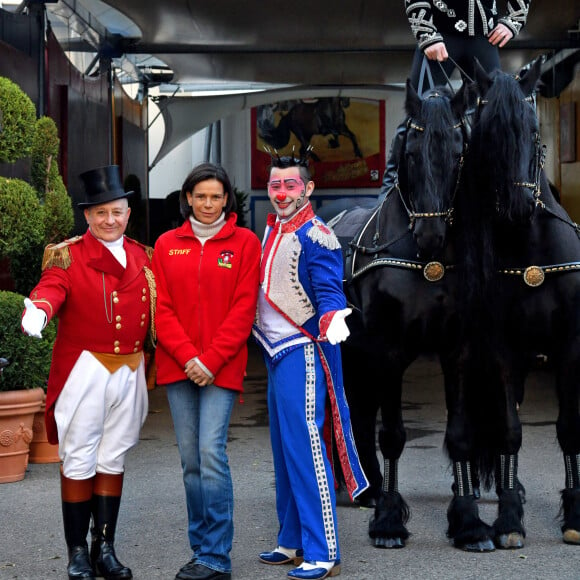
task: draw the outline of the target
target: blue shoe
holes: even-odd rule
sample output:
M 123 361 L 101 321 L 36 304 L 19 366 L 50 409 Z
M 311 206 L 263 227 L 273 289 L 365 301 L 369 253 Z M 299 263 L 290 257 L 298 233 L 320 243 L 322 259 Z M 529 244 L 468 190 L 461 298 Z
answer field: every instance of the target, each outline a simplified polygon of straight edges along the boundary
M 278 565 L 289 564 L 291 563 L 297 566 L 303 562 L 303 549 L 288 549 L 278 546 L 275 550 L 267 552 L 263 552 L 259 554 L 259 560 L 264 563 L 272 565 Z
M 328 577 L 334 577 L 340 575 L 340 560 L 332 562 L 314 562 L 306 561 L 300 566 L 288 572 L 288 577 L 305 580 L 321 580 Z

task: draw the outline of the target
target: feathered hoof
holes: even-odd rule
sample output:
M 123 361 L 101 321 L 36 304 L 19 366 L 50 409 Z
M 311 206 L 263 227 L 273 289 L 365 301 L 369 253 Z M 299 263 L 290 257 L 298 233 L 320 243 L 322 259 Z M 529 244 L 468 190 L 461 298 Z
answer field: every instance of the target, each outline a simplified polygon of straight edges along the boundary
M 384 538 L 378 537 L 374 539 L 374 547 L 382 549 L 399 549 L 405 547 L 405 541 L 401 538 Z
M 481 553 L 486 552 L 493 552 L 495 549 L 494 542 L 488 538 L 483 540 L 468 543 L 461 545 L 457 543 L 454 544 L 456 548 L 458 548 L 464 551 L 471 552 Z
M 573 529 L 568 529 L 563 532 L 563 539 L 564 543 L 575 545 L 580 545 L 580 531 Z
M 520 549 L 524 547 L 524 538 L 521 533 L 515 532 L 510 532 L 512 533 L 498 535 L 495 539 L 495 544 L 498 549 Z

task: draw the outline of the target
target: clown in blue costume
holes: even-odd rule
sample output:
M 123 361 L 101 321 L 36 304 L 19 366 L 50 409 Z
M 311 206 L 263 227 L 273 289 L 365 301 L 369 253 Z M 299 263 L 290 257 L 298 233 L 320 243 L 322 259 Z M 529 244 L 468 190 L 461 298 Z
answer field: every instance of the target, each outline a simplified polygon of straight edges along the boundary
M 324 436 L 325 418 L 331 418 L 336 445 L 349 494 L 353 499 L 369 486 L 359 462 L 350 425 L 349 411 L 344 392 L 339 343 L 350 335 L 344 318 L 350 314 L 342 288 L 343 267 L 340 246 L 333 232 L 315 215 L 308 199 L 314 189 L 307 166 L 308 158 L 296 159 L 292 157 L 273 157 L 267 193 L 277 213 L 268 216 L 268 224 L 264 238 L 257 315 L 253 333 L 263 349 L 268 373 L 268 403 L 271 439 L 276 479 L 276 503 L 279 522 L 278 545 L 274 550 L 260 554 L 260 561 L 269 564 L 301 564 L 287 574 L 292 578 L 319 579 L 340 574 L 340 556 L 336 516 L 335 482 Z

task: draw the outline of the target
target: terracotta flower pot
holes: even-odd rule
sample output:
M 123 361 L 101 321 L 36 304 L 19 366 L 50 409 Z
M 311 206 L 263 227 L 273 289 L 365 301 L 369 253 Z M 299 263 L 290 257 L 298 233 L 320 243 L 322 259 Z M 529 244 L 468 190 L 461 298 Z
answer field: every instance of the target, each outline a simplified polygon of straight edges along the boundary
M 32 426 L 35 413 L 40 410 L 44 393 L 42 388 L 27 390 L 20 390 L 0 392 L 0 483 L 16 482 L 24 478 L 29 456 L 29 445 L 32 438 Z
M 40 410 L 34 415 L 33 426 L 33 433 L 32 440 L 30 444 L 29 461 L 32 463 L 55 463 L 61 461 L 58 452 L 59 448 L 57 444 L 52 444 L 48 442 L 45 420 L 46 396 L 44 393 Z

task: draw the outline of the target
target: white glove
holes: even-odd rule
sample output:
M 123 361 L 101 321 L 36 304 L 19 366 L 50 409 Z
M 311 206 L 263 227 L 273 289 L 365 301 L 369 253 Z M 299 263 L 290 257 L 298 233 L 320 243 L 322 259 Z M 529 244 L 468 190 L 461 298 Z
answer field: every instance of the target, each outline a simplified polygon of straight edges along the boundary
M 47 317 L 45 313 L 42 309 L 37 308 L 29 298 L 25 298 L 24 303 L 26 310 L 21 322 L 23 330 L 27 335 L 39 338 L 43 338 L 41 332 L 44 328 L 46 323 Z
M 345 321 L 346 316 L 350 315 L 352 312 L 352 308 L 345 308 L 345 309 L 337 311 L 334 315 L 330 323 L 326 332 L 326 338 L 330 344 L 335 345 L 347 339 L 350 334 L 348 327 Z

